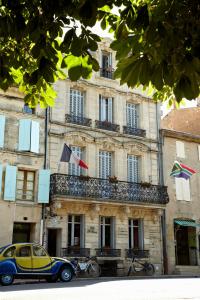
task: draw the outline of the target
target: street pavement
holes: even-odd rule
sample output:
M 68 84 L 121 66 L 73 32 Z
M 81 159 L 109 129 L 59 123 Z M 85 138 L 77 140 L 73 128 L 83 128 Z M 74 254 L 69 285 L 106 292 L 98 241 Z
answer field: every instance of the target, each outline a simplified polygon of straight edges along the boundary
M 200 300 L 200 278 L 151 278 L 147 279 L 131 278 L 118 279 L 108 278 L 100 278 L 96 280 L 92 279 L 74 280 L 68 283 L 59 282 L 50 284 L 45 282 L 32 281 L 28 283 L 21 281 L 9 287 L 0 287 L 0 300 L 80 300 L 172 300 Z

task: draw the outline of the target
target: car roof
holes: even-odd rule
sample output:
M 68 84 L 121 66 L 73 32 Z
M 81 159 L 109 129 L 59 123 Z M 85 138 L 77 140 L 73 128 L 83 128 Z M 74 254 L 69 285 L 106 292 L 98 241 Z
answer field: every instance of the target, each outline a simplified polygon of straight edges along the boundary
M 15 246 L 16 244 L 16 246 L 23 245 L 38 245 L 42 246 L 38 243 L 34 242 L 25 242 L 21 243 L 16 243 L 10 244 L 3 246 L 0 247 L 1 248 L 6 248 L 11 246 Z

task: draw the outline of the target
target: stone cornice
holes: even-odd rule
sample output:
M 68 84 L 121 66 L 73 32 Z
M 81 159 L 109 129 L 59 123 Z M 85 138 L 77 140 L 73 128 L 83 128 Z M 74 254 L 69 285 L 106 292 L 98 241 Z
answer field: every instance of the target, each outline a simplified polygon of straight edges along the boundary
M 165 129 L 161 129 L 160 131 L 163 137 L 179 138 L 180 139 L 193 142 L 197 142 L 200 143 L 200 135 L 194 135 L 190 133 L 185 132 L 181 132 L 173 130 Z

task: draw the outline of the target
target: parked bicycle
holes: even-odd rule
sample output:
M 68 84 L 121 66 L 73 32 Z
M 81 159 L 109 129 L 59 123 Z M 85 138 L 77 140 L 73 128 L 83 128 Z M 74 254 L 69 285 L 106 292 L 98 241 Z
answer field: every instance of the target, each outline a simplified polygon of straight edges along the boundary
M 77 276 L 81 275 L 82 274 L 86 274 L 86 273 L 92 277 L 99 277 L 101 274 L 101 269 L 99 265 L 96 260 L 96 257 L 94 256 L 90 257 L 86 257 L 84 261 L 83 262 L 82 258 L 80 262 L 79 258 L 75 258 L 70 262 L 74 265 L 75 269 L 75 272 Z
M 134 256 L 133 255 L 131 262 L 131 264 L 128 270 L 128 274 L 126 275 L 130 276 L 132 273 L 143 272 L 146 274 L 146 275 L 151 276 L 155 273 L 155 270 L 154 265 L 146 261 L 142 261 L 142 260 Z

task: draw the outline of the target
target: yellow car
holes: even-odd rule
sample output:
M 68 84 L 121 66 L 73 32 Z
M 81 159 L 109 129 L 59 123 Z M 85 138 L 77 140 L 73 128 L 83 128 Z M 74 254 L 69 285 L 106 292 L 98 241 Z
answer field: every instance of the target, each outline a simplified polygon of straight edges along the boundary
M 71 280 L 75 274 L 75 270 L 73 264 L 69 261 L 65 259 L 60 258 L 50 257 L 46 251 L 41 245 L 33 243 L 17 243 L 16 244 L 12 244 L 0 248 L 0 283 L 3 285 L 9 285 L 13 283 L 14 278 L 45 278 L 49 282 L 55 282 L 59 279 L 64 282 L 67 282 Z

